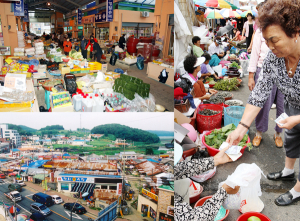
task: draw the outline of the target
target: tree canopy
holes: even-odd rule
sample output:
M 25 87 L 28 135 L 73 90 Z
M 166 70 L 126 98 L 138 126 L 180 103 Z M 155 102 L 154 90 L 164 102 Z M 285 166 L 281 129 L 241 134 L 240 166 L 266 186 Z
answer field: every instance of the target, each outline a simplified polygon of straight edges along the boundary
M 52 126 L 47 126 L 43 128 L 40 129 L 40 131 L 46 130 L 50 131 L 51 130 L 64 130 L 64 127 L 60 125 L 50 125 Z
M 118 138 L 139 142 L 156 143 L 160 142 L 160 138 L 156 135 L 140 129 L 133 128 L 126 126 L 118 124 L 104 124 L 106 125 L 102 125 L 94 127 L 91 131 L 92 134 L 104 134 L 106 135 L 111 134 Z

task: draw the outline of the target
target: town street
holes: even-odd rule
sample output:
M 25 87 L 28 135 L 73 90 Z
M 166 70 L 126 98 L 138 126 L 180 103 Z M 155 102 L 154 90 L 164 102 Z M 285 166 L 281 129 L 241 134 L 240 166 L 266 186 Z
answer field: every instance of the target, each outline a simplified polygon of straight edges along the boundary
M 22 192 L 20 193 L 22 196 L 22 201 L 17 202 L 17 207 L 22 210 L 17 214 L 25 214 L 29 216 L 31 215 L 30 209 L 30 205 L 35 202 L 32 199 L 32 195 L 37 192 L 30 188 L 26 186 L 22 188 Z M 50 221 L 63 221 L 70 220 L 70 211 L 63 208 L 63 204 L 58 204 L 60 205 L 54 205 L 48 208 L 53 212 L 46 218 Z M 1 183 L 0 186 L 0 201 L 2 201 L 6 204 L 13 205 L 13 202 L 9 199 L 5 197 L 3 193 L 9 192 L 8 187 L 9 183 L 13 183 L 7 179 L 4 179 L 5 183 Z M 72 216 L 72 220 L 75 221 L 86 221 L 90 218 L 94 220 L 96 217 L 91 214 L 87 214 L 79 215 L 73 213 Z

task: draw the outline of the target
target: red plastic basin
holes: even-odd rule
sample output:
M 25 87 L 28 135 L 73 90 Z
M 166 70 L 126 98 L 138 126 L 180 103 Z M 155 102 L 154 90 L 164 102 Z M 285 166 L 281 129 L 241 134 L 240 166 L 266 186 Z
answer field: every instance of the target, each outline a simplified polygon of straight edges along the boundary
M 195 208 L 199 206 L 202 206 L 205 202 L 207 200 L 213 197 L 211 196 L 206 196 L 208 197 L 204 197 L 197 201 L 194 207 Z M 226 213 L 225 216 L 221 219 L 217 221 L 222 221 L 226 219 L 226 218 L 229 214 L 230 210 L 226 210 Z
M 263 214 L 256 212 L 248 212 L 243 214 L 235 221 L 248 221 L 246 220 L 252 216 L 255 216 L 259 218 L 260 219 L 262 220 L 260 221 L 271 221 L 271 219 L 270 219 L 266 216 Z
M 189 199 L 191 205 L 192 204 L 198 201 L 202 192 L 203 192 L 203 188 L 200 184 L 200 190 L 198 194 L 193 196 L 194 197 L 190 197 Z
M 211 134 L 212 131 L 210 131 L 206 133 L 204 134 L 206 135 L 202 136 L 202 143 L 205 145 L 210 156 L 215 156 L 219 151 L 219 149 L 216 149 L 207 145 L 205 141 L 205 136 Z M 248 146 L 244 146 L 241 150 L 241 151 L 242 156 L 244 152 L 247 147 Z M 248 139 L 246 143 L 250 143 L 250 138 L 248 135 Z

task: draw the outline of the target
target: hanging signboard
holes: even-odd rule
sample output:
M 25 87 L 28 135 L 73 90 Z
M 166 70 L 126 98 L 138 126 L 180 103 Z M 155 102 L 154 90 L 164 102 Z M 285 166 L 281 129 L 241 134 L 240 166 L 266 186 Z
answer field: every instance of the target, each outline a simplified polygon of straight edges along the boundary
M 24 0 L 20 0 L 19 2 L 15 2 L 14 5 L 14 16 L 24 16 Z
M 122 193 L 122 183 L 118 183 L 117 186 L 117 195 L 121 195 Z
M 82 10 L 78 9 L 78 14 L 77 15 L 78 21 L 78 25 L 81 25 L 82 23 Z
M 103 13 L 96 14 L 95 16 L 95 20 L 96 24 L 98 22 L 106 22 L 106 12 L 101 12 Z
M 85 24 L 89 24 L 94 23 L 95 18 L 94 14 L 93 16 L 83 17 L 82 18 L 82 23 Z
M 25 22 L 29 22 L 28 6 L 28 4 L 24 4 L 24 16 L 23 21 Z
M 108 22 L 112 22 L 113 20 L 113 0 L 106 0 L 106 21 Z
M 156 201 L 158 201 L 158 197 L 155 193 L 154 195 L 153 193 L 148 191 L 144 189 L 142 189 L 142 193 L 147 196 L 151 198 Z
M 69 22 L 69 26 L 75 26 L 75 20 L 70 20 Z

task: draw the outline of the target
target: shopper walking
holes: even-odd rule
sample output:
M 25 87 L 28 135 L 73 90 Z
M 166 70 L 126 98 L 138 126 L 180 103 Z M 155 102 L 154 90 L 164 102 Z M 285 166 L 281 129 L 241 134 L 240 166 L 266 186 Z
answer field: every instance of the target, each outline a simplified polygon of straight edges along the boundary
M 119 47 L 123 49 L 124 51 L 126 41 L 125 40 L 125 34 L 124 34 L 120 37 L 119 42 Z
M 83 56 L 84 59 L 87 59 L 87 52 L 86 47 L 88 43 L 88 40 L 83 36 L 81 43 L 80 47 L 81 45 L 81 52 Z
M 102 50 L 98 42 L 94 42 L 93 45 L 93 50 L 92 54 L 94 55 L 94 59 L 96 62 L 96 59 L 98 63 L 99 62 L 101 61 L 102 51 Z
M 253 27 L 255 23 L 254 18 L 254 16 L 250 13 L 248 13 L 247 16 L 247 20 L 244 24 L 242 34 L 243 37 L 245 33 L 247 48 L 247 49 L 249 48 L 251 41 L 253 33 Z

